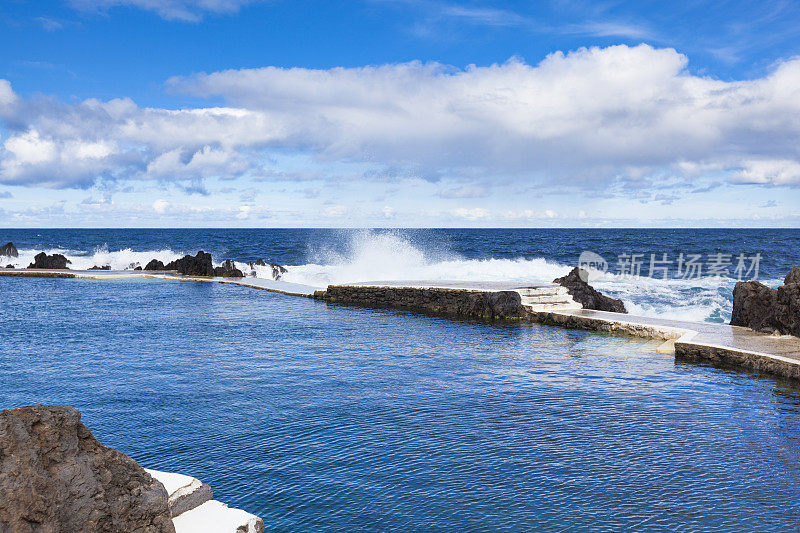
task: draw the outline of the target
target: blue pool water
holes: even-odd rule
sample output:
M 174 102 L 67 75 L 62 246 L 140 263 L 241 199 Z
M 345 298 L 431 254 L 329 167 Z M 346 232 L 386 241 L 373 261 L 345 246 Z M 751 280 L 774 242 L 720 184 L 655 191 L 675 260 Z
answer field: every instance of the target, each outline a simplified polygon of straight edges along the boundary
M 800 390 L 787 383 L 709 367 L 677 363 L 645 342 L 535 325 L 508 325 L 450 320 L 408 313 L 338 306 L 229 285 L 153 280 L 0 279 L 0 408 L 49 402 L 74 405 L 99 440 L 128 454 L 147 467 L 190 474 L 212 484 L 218 499 L 262 516 L 269 531 L 479 531 L 572 530 L 790 531 L 800 529 Z

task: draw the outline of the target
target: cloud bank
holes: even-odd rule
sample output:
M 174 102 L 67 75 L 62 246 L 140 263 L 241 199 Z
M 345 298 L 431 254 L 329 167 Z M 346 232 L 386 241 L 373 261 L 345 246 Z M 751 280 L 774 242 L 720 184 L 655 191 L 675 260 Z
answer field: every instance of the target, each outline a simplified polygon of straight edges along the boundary
M 195 180 L 271 174 L 269 154 L 274 151 L 311 153 L 322 163 L 363 162 L 389 174 L 458 178 L 484 184 L 500 179 L 517 182 L 602 187 L 623 181 L 652 184 L 666 177 L 691 181 L 707 176 L 766 186 L 800 186 L 800 58 L 785 60 L 759 80 L 722 81 L 689 73 L 687 57 L 671 49 L 619 46 L 553 53 L 534 66 L 514 58 L 503 64 L 461 69 L 435 63 L 410 63 L 324 70 L 266 67 L 171 78 L 169 90 L 202 98 L 222 98 L 226 106 L 175 110 L 139 107 L 128 98 L 67 104 L 45 99 L 25 99 L 16 94 L 8 81 L 0 80 L 0 117 L 7 131 L 0 152 L 0 183 L 19 185 L 32 184 L 59 187 L 86 187 L 100 180 Z

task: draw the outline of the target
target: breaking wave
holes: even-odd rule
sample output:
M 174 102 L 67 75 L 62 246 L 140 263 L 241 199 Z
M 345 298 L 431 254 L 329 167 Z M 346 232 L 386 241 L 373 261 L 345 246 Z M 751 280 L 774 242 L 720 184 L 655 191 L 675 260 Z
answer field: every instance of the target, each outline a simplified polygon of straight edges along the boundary
M 314 260 L 306 264 L 290 266 L 282 279 L 292 282 L 323 287 L 329 284 L 375 281 L 503 281 L 518 283 L 550 282 L 557 277 L 565 275 L 573 266 L 541 258 L 485 259 L 468 259 L 449 251 L 428 251 L 400 232 L 363 231 L 352 234 L 344 252 L 339 252 L 324 248 L 310 253 Z M 593 282 L 594 286 L 609 296 L 622 299 L 631 314 L 669 318 L 679 320 L 725 322 L 730 319 L 734 281 L 720 278 L 705 278 L 697 280 L 634 278 L 607 274 L 602 281 Z M 780 280 L 766 280 L 766 284 L 778 285 Z
M 288 270 L 282 277 L 283 281 L 320 287 L 340 283 L 380 281 L 501 281 L 520 284 L 550 281 L 565 274 L 574 266 L 542 258 L 505 258 L 469 259 L 442 247 L 431 247 L 430 243 L 415 241 L 407 234 L 397 231 L 364 230 L 350 233 L 344 242 L 309 250 L 305 264 L 286 265 Z M 622 277 L 608 273 L 603 279 L 592 283 L 597 289 L 610 296 L 622 299 L 630 313 L 683 320 L 724 322 L 731 319 L 733 280 L 714 278 L 694 280 L 640 278 Z M 40 252 L 64 254 L 71 262 L 70 268 L 83 270 L 96 266 L 109 265 L 114 270 L 122 270 L 146 265 L 153 258 L 167 263 L 185 255 L 167 248 L 147 251 L 134 251 L 129 248 L 111 252 L 106 245 L 87 251 L 52 248 L 44 250 L 21 249 L 19 258 L 0 258 L 3 266 L 10 264 L 23 269 L 33 262 L 34 255 Z M 246 274 L 268 279 L 272 279 L 272 268 L 268 266 L 255 266 L 251 269 L 248 263 L 237 261 L 236 266 Z M 780 286 L 781 280 L 764 280 L 765 285 Z M 217 266 L 225 258 L 214 257 Z
M 48 254 L 62 254 L 70 261 L 69 268 L 76 270 L 86 270 L 96 266 L 110 266 L 112 270 L 123 270 L 133 268 L 138 265 L 144 267 L 151 259 L 158 259 L 165 263 L 175 260 L 184 255 L 169 249 L 145 251 L 134 251 L 129 248 L 117 251 L 110 251 L 105 245 L 88 252 L 84 251 L 58 248 L 42 249 L 18 249 L 19 257 L 15 258 L 2 257 L 3 266 L 10 264 L 17 268 L 25 268 L 34 261 L 34 256 L 41 252 Z

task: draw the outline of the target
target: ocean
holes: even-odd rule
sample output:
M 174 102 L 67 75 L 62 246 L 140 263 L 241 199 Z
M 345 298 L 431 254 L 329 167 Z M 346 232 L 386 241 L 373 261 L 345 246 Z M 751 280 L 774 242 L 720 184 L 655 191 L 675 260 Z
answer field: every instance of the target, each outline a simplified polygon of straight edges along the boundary
M 145 467 L 193 475 L 213 486 L 216 498 L 262 517 L 269 531 L 595 531 L 599 530 L 786 531 L 800 529 L 800 388 L 791 382 L 679 361 L 654 351 L 657 343 L 531 324 L 499 324 L 343 306 L 229 285 L 149 279 L 84 280 L 0 277 L 0 409 L 45 402 L 74 405 L 99 441 L 125 452 Z M 696 320 L 725 321 L 730 315 L 733 280 L 717 276 L 683 280 L 677 263 L 667 266 L 667 279 L 615 274 L 619 256 L 760 255 L 758 279 L 777 286 L 792 265 L 800 264 L 800 230 L 0 230 L 0 241 L 16 243 L 23 266 L 39 251 L 65 253 L 77 269 L 108 264 L 114 268 L 206 250 L 218 261 L 228 258 L 243 262 L 261 258 L 288 266 L 285 280 L 315 285 L 333 282 L 404 279 L 549 281 L 568 272 L 585 250 L 608 259 L 610 274 L 595 285 L 623 299 L 631 312 Z
M 14 242 L 22 253 L 19 258 L 5 263 L 25 268 L 39 251 L 65 254 L 77 269 L 108 265 L 119 270 L 157 258 L 166 262 L 201 249 L 212 254 L 217 264 L 224 259 L 246 262 L 263 259 L 290 267 L 283 280 L 322 287 L 339 282 L 407 280 L 440 280 L 549 282 L 577 266 L 581 253 L 590 250 L 608 261 L 607 276 L 593 284 L 603 292 L 623 300 L 631 314 L 697 321 L 728 322 L 732 308 L 732 288 L 737 279 L 757 279 L 770 286 L 779 286 L 791 267 L 800 264 L 800 229 L 449 229 L 379 230 L 293 229 L 21 229 L 0 231 L 0 240 Z M 686 265 L 691 256 L 699 256 L 700 269 L 679 268 L 681 254 Z M 712 276 L 711 264 L 722 265 L 717 255 L 727 256 L 728 269 Z M 738 257 L 744 257 L 746 271 L 736 272 Z M 641 263 L 638 277 L 629 265 Z M 652 260 L 655 272 L 649 275 Z

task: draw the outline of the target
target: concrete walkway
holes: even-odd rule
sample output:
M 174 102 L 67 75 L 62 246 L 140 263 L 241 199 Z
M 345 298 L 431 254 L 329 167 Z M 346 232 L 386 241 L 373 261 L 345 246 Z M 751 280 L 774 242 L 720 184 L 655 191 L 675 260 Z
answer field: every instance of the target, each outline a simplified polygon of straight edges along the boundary
M 569 327 L 634 335 L 646 338 L 660 338 L 673 345 L 676 358 L 689 361 L 700 361 L 738 367 L 757 372 L 764 372 L 800 380 L 800 338 L 788 335 L 778 336 L 761 333 L 743 327 L 705 322 L 689 322 L 582 309 L 551 312 L 538 317 L 540 322 Z

